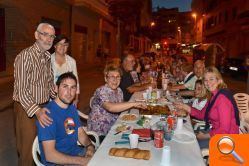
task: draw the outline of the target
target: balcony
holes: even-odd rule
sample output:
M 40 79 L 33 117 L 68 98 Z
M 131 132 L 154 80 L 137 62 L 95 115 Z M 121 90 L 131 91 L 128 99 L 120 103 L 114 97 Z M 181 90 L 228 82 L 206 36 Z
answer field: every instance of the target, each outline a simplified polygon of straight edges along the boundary
M 75 6 L 86 6 L 88 8 L 92 9 L 98 13 L 104 16 L 108 17 L 110 16 L 108 12 L 108 7 L 109 7 L 108 3 L 105 2 L 105 0 L 68 0 L 66 1 Z

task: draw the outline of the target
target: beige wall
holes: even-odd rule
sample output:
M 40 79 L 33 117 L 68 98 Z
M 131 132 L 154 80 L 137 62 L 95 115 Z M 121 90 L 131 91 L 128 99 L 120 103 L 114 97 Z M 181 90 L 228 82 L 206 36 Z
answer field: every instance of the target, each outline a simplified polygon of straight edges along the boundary
M 87 40 L 87 50 L 86 57 L 83 57 L 80 52 L 77 52 L 77 50 L 72 50 L 72 56 L 76 58 L 75 59 L 82 61 L 84 63 L 86 63 L 93 62 L 96 50 L 98 44 L 98 40 L 99 22 L 99 16 L 95 13 L 84 7 L 73 7 L 72 14 L 73 15 L 72 22 L 72 45 L 74 45 L 77 40 L 75 35 L 74 28 L 75 25 L 79 25 L 87 28 L 87 36 L 86 34 Z
M 117 41 L 116 37 L 117 31 L 117 25 L 111 25 L 111 23 L 105 19 L 103 19 L 102 30 L 103 31 L 109 32 L 111 34 L 110 39 L 110 57 L 117 57 Z
M 0 7 L 5 9 L 5 15 L 6 47 L 6 57 L 7 71 L 12 72 L 13 68 L 13 62 L 16 55 L 23 49 L 29 46 L 34 43 L 35 39 L 34 38 L 34 32 L 38 23 L 39 23 L 42 17 L 53 19 L 62 22 L 62 26 L 61 29 L 63 33 L 69 34 L 69 18 L 69 5 L 65 4 L 59 0 L 57 1 L 53 1 L 35 0 L 35 4 L 33 0 L 5 0 L 0 2 Z
M 98 11 L 91 7 L 82 5 L 72 7 L 72 18 L 70 13 L 71 11 L 71 6 L 63 0 L 0 0 L 0 8 L 5 8 L 5 20 L 6 38 L 5 36 L 6 44 L 6 56 L 7 72 L 12 74 L 13 70 L 13 63 L 16 56 L 20 51 L 27 47 L 31 45 L 35 42 L 34 36 L 34 32 L 39 22 L 41 21 L 42 17 L 54 20 L 60 23 L 61 27 L 60 28 L 62 33 L 70 37 L 71 39 L 71 54 L 75 59 L 83 62 L 84 63 L 91 63 L 95 61 L 96 51 L 97 47 L 99 43 L 99 34 L 100 32 L 99 21 L 101 17 L 106 17 L 112 23 L 111 17 Z M 101 29 L 111 33 L 111 53 L 115 56 L 116 44 L 116 26 L 107 22 L 105 26 Z M 83 36 L 79 34 L 74 32 L 74 25 L 79 25 L 87 28 L 87 34 Z M 86 53 L 85 57 L 81 57 L 79 52 L 76 50 L 81 50 L 83 46 L 79 45 L 80 42 L 82 42 L 82 37 L 85 41 L 86 47 Z
M 204 13 L 207 15 L 204 17 L 204 24 L 206 24 L 208 19 L 216 16 L 218 19 L 219 13 L 222 13 L 223 15 L 222 21 L 219 23 L 217 20 L 218 24 L 208 29 L 205 28 L 203 35 L 205 37 L 204 41 L 207 42 L 217 42 L 224 46 L 228 57 L 238 57 L 245 54 L 249 52 L 248 45 L 249 30 L 248 19 L 246 18 L 238 18 L 238 15 L 243 12 L 245 12 L 249 10 L 249 1 L 247 0 L 238 0 L 234 1 L 219 1 L 218 5 L 211 11 L 208 13 Z M 233 19 L 232 16 L 232 11 L 235 6 L 237 9 L 237 17 Z M 224 12 L 228 10 L 228 20 L 226 23 L 224 20 Z M 243 58 L 245 57 L 241 57 L 239 58 Z

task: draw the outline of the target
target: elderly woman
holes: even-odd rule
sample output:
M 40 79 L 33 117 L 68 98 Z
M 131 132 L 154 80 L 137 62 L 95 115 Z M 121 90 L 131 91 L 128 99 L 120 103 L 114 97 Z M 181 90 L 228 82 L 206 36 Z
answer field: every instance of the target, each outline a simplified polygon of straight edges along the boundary
M 121 69 L 118 67 L 114 65 L 107 65 L 104 71 L 104 75 L 106 84 L 100 87 L 95 91 L 91 104 L 92 109 L 89 115 L 89 118 L 87 123 L 88 125 L 88 129 L 94 131 L 100 136 L 100 140 L 102 140 L 108 132 L 117 119 L 120 113 L 121 112 L 134 107 L 142 108 L 146 106 L 143 103 L 139 102 L 123 102 L 123 93 L 119 86 L 121 78 Z
M 54 82 L 55 84 L 57 80 L 60 75 L 67 72 L 73 72 L 73 73 L 76 77 L 78 82 L 77 85 L 77 94 L 75 99 L 73 102 L 76 106 L 78 102 L 78 97 L 80 93 L 79 84 L 78 74 L 77 72 L 76 61 L 71 56 L 67 55 L 67 53 L 69 45 L 69 40 L 66 36 L 62 35 L 58 35 L 55 39 L 53 44 L 54 44 L 55 51 L 51 56 L 51 65 L 53 70 L 54 78 Z
M 209 101 L 204 108 L 200 111 L 196 109 L 185 104 L 179 103 L 175 103 L 176 108 L 181 110 L 185 110 L 187 112 L 192 116 L 198 119 L 205 120 L 207 124 L 211 123 L 212 127 L 208 133 L 200 132 L 196 135 L 199 142 L 200 148 L 208 148 L 209 139 L 216 134 L 239 134 L 239 114 L 238 109 L 234 100 L 232 93 L 225 88 L 227 87 L 223 80 L 221 75 L 218 70 L 214 67 L 209 67 L 205 69 L 204 78 L 204 84 L 209 93 Z M 205 126 L 208 128 L 208 125 Z

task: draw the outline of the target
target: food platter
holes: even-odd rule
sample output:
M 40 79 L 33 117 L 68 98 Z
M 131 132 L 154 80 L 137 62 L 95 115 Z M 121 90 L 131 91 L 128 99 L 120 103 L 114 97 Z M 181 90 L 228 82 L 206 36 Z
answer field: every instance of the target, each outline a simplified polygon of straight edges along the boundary
M 129 123 L 133 123 L 137 121 L 138 119 L 138 115 L 134 114 L 124 114 L 120 116 L 120 120 L 123 122 Z
M 141 115 L 170 115 L 171 113 L 169 108 L 167 107 L 169 106 L 164 105 L 166 106 L 158 105 L 147 105 L 147 108 L 145 109 L 140 109 L 139 111 Z

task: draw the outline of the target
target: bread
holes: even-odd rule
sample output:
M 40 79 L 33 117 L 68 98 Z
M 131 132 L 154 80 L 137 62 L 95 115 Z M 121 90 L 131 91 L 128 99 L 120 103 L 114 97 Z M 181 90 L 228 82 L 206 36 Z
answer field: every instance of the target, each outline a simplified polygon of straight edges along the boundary
M 140 159 L 149 160 L 151 155 L 149 150 L 132 149 L 124 148 L 111 148 L 109 151 L 109 155 L 111 156 L 122 157 L 129 158 Z

